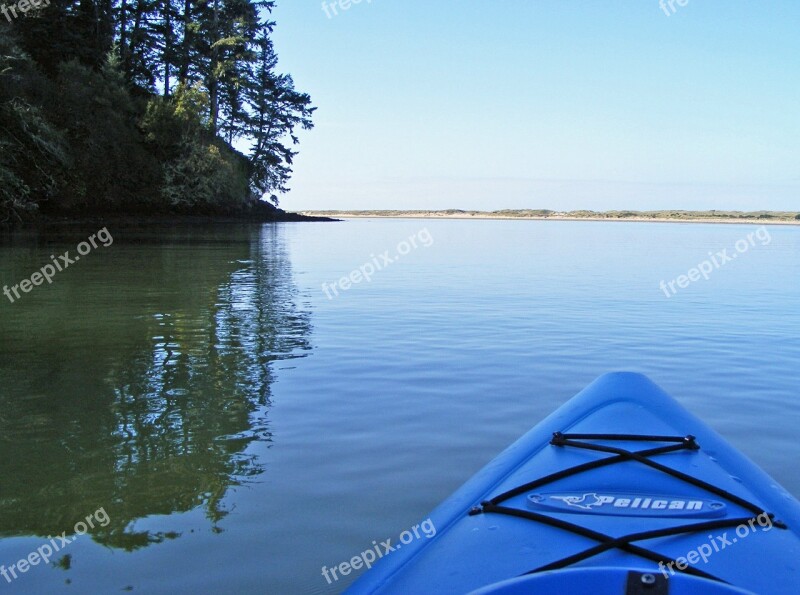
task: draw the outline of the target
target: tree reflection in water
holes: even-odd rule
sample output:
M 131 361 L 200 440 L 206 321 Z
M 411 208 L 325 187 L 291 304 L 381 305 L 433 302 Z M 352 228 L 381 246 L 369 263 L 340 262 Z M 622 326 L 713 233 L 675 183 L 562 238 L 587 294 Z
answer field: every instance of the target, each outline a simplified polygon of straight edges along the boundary
M 252 440 L 271 441 L 268 418 L 273 361 L 306 356 L 310 350 L 310 314 L 299 306 L 282 226 L 219 226 L 202 230 L 173 230 L 160 234 L 120 234 L 102 259 L 96 255 L 40 292 L 40 296 L 3 311 L 0 323 L 0 536 L 69 534 L 75 522 L 102 506 L 110 516 L 112 523 L 91 533 L 96 542 L 130 550 L 177 535 L 170 532 L 135 531 L 130 527 L 136 519 L 203 508 L 214 528 L 226 512 L 221 503 L 228 489 L 264 472 L 255 456 L 245 453 Z M 23 265 L 2 264 L 16 274 Z

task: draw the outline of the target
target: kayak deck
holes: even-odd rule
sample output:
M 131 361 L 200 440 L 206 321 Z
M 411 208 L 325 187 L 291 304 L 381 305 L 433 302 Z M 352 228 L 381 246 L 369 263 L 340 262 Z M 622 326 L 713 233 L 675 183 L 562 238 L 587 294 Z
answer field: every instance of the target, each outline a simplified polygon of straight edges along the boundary
M 604 375 L 511 446 L 430 515 L 438 531 L 434 539 L 414 542 L 385 558 L 351 587 L 351 592 L 465 593 L 483 588 L 483 592 L 527 592 L 536 581 L 550 580 L 563 587 L 584 581 L 599 592 L 586 570 L 624 582 L 617 570 L 634 570 L 671 580 L 674 593 L 683 585 L 700 581 L 707 589 L 693 585 L 685 592 L 720 593 L 725 584 L 760 593 L 795 593 L 800 573 L 800 505 L 783 488 L 644 376 L 626 373 Z M 500 588 L 487 586 L 510 580 Z

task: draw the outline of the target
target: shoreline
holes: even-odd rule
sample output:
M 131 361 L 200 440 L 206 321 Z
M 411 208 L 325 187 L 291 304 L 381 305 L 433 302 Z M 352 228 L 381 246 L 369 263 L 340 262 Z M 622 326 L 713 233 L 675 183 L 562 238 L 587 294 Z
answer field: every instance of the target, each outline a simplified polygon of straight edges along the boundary
M 800 226 L 800 219 L 779 218 L 775 216 L 769 218 L 749 217 L 736 218 L 732 217 L 661 217 L 641 215 L 625 216 L 596 216 L 556 215 L 530 215 L 524 214 L 516 215 L 498 214 L 490 212 L 466 212 L 456 213 L 441 211 L 374 212 L 370 211 L 323 211 L 305 210 L 297 213 L 312 217 L 332 217 L 340 220 L 377 218 L 392 219 L 441 219 L 464 220 L 515 220 L 538 221 L 571 221 L 681 223 L 743 224 Z
M 312 216 L 294 212 L 288 212 L 277 209 L 272 213 L 229 215 L 156 214 L 148 215 L 114 214 L 77 216 L 57 215 L 44 215 L 12 225 L 0 224 L 0 233 L 30 229 L 43 230 L 74 227 L 112 225 L 117 227 L 134 228 L 193 225 L 256 224 L 298 222 L 334 222 L 338 219 L 325 216 Z

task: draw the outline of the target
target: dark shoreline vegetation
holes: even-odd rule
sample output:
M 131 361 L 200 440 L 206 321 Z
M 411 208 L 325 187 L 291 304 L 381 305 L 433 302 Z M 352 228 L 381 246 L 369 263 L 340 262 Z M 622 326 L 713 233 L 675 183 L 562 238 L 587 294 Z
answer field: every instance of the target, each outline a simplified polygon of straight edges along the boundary
M 9 23 L 0 22 L 0 226 L 111 218 L 233 219 L 254 221 L 307 220 L 277 208 L 278 195 L 287 191 L 300 130 L 313 128 L 311 97 L 296 90 L 291 76 L 279 72 L 271 37 L 275 23 L 268 18 L 275 0 L 53 0 L 50 4 L 28 12 Z
M 641 211 L 595 211 L 587 210 L 565 211 L 556 211 L 545 209 L 510 209 L 491 211 L 483 211 L 449 209 L 445 210 L 314 210 L 302 211 L 303 215 L 329 217 L 372 217 L 487 218 L 552 219 L 585 220 L 680 221 L 723 222 L 734 223 L 738 222 L 785 223 L 800 224 L 800 212 L 786 211 L 698 211 L 676 210 Z

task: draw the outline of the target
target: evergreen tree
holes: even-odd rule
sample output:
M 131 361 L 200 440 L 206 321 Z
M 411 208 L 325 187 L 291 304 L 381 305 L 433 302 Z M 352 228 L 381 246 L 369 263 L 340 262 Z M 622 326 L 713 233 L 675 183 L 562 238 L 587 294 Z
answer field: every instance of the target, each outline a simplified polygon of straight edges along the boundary
M 244 122 L 244 133 L 252 142 L 250 157 L 252 166 L 251 187 L 261 195 L 268 194 L 270 199 L 277 204 L 276 192 L 286 192 L 294 157 L 298 152 L 292 148 L 300 142 L 295 132 L 298 127 L 307 130 L 313 128 L 312 115 L 316 108 L 312 107 L 310 95 L 295 91 L 292 76 L 276 73 L 278 59 L 270 36 L 274 23 L 266 22 L 255 40 L 258 51 L 258 60 L 250 71 L 246 90 L 250 111 Z
M 0 73 L 4 85 L 0 110 L 0 177 L 4 183 L 0 217 L 46 203 L 49 209 L 133 209 L 137 200 L 148 209 L 245 209 L 264 195 L 277 204 L 277 194 L 287 191 L 298 141 L 297 129 L 311 129 L 313 109 L 309 95 L 296 91 L 291 76 L 280 73 L 271 36 L 275 23 L 268 18 L 275 6 L 275 0 L 51 0 L 51 4 L 15 21 L 16 41 L 1 24 L 0 39 L 5 48 Z M 205 112 L 185 118 L 187 98 L 203 98 L 191 104 Z M 231 146 L 243 142 L 252 148 L 245 157 Z M 68 174 L 62 170 L 68 161 L 71 165 Z M 225 189 L 224 174 L 232 179 Z

